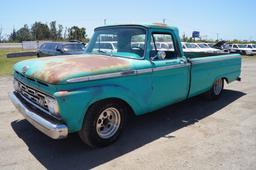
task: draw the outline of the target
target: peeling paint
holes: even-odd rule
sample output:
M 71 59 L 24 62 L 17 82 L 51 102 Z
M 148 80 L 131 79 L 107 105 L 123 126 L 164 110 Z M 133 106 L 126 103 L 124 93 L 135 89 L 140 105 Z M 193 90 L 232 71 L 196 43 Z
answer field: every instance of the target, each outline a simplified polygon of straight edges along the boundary
M 109 72 L 122 69 L 129 68 L 129 63 L 127 60 L 119 58 L 107 56 L 99 55 L 92 55 L 88 56 L 76 56 L 78 57 L 71 56 L 64 58 L 57 58 L 61 60 L 56 60 L 50 59 L 49 61 L 47 60 L 43 60 L 44 64 L 43 68 L 35 71 L 31 76 L 31 77 L 42 80 L 43 81 L 49 83 L 56 84 L 68 77 L 81 74 L 83 73 L 92 75 L 90 74 L 94 73 L 95 74 L 105 72 Z

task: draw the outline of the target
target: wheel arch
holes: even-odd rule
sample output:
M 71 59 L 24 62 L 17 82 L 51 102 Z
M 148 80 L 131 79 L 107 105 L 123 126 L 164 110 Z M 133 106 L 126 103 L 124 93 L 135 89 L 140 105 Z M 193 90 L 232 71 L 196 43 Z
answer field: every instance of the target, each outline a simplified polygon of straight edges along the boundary
M 121 98 L 115 97 L 107 97 L 109 98 L 105 98 L 92 102 L 89 106 L 87 110 L 95 104 L 103 102 L 115 102 L 119 103 L 118 102 L 124 105 L 128 109 L 128 113 L 132 113 L 130 114 L 135 116 L 135 112 L 134 109 L 128 102 Z

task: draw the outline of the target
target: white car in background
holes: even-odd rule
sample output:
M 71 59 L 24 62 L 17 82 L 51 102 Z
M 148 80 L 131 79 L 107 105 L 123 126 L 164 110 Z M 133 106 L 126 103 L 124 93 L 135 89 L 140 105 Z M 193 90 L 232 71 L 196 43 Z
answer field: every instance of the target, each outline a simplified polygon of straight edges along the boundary
M 251 48 L 248 48 L 246 44 L 230 44 L 229 47 L 230 53 L 238 53 L 242 55 L 253 55 L 253 52 Z
M 246 48 L 248 48 L 252 50 L 253 55 L 255 55 L 256 53 L 256 44 L 246 44 Z
M 101 42 L 96 42 L 95 46 L 94 47 L 93 51 L 100 51 L 109 53 L 113 52 L 117 52 L 117 42 L 113 41 L 114 42 L 110 41 L 99 41 Z
M 182 42 L 182 47 L 184 52 L 204 52 L 204 50 L 200 49 L 198 45 L 195 43 Z
M 144 51 L 145 47 L 145 43 L 143 42 L 131 42 L 131 48 L 136 50 L 137 49 L 143 49 Z
M 157 42 L 156 45 L 158 50 L 169 51 L 174 51 L 174 48 L 172 43 L 170 42 Z
M 210 47 L 207 43 L 196 43 L 197 46 L 205 52 L 210 53 L 223 53 L 223 51 L 215 48 Z

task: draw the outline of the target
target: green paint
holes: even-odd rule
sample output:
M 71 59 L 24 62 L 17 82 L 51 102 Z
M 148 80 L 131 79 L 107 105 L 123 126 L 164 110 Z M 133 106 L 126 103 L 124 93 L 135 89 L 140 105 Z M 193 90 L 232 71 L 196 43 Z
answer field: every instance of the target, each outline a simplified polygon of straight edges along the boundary
M 67 83 L 66 80 L 83 76 L 89 76 L 98 75 L 116 72 L 121 72 L 125 70 L 160 69 L 164 67 L 180 65 L 182 59 L 186 59 L 182 50 L 179 36 L 178 29 L 174 27 L 152 26 L 142 26 L 147 30 L 146 39 L 147 46 L 145 55 L 143 59 L 133 59 L 139 57 L 128 53 L 116 53 L 114 54 L 124 56 L 118 58 L 127 63 L 127 65 L 122 67 L 110 67 L 107 69 L 90 71 L 73 74 L 65 77 L 55 84 L 48 83 L 48 87 L 38 84 L 15 73 L 14 75 L 16 78 L 29 85 L 55 97 L 58 102 L 61 116 L 68 127 L 70 132 L 75 132 L 80 130 L 86 112 L 89 106 L 95 102 L 103 99 L 112 98 L 117 98 L 125 101 L 130 105 L 136 115 L 144 114 L 158 109 L 165 106 L 205 92 L 210 89 L 214 81 L 219 78 L 226 78 L 230 83 L 240 76 L 241 68 L 241 58 L 237 54 L 195 58 L 191 59 L 192 63 L 197 62 L 205 62 L 197 64 L 188 64 L 183 67 L 161 70 L 139 74 L 89 81 L 73 83 Z M 176 47 L 179 52 L 178 58 L 158 61 L 151 61 L 149 56 L 150 50 L 151 32 L 163 32 L 172 34 L 174 42 L 176 42 Z M 22 72 L 23 65 L 31 67 L 25 75 L 30 76 L 34 73 L 44 69 L 46 64 L 50 62 L 54 62 L 61 63 L 72 56 L 56 57 L 38 60 L 34 59 L 21 62 L 15 65 L 15 71 Z M 57 91 L 70 91 L 61 97 Z M 208 61 L 212 60 L 222 60 L 223 61 Z M 88 58 L 88 55 L 83 56 Z

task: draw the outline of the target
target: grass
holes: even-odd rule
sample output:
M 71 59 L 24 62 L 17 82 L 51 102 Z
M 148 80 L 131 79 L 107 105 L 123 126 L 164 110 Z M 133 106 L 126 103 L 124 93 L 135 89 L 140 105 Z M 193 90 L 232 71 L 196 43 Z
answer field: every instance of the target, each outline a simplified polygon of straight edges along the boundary
M 0 76 L 4 76 L 11 75 L 12 73 L 13 65 L 18 62 L 23 60 L 32 58 L 34 57 L 23 57 L 11 58 L 7 58 L 6 56 L 8 53 L 23 52 L 25 51 L 21 49 L 0 49 Z M 256 59 L 256 56 L 242 56 L 243 60 L 247 60 Z
M 0 76 L 4 76 L 11 75 L 12 73 L 13 65 L 18 62 L 23 60 L 32 58 L 34 57 L 23 57 L 11 58 L 7 58 L 6 56 L 8 53 L 23 52 L 25 51 L 21 49 L 0 49 Z

